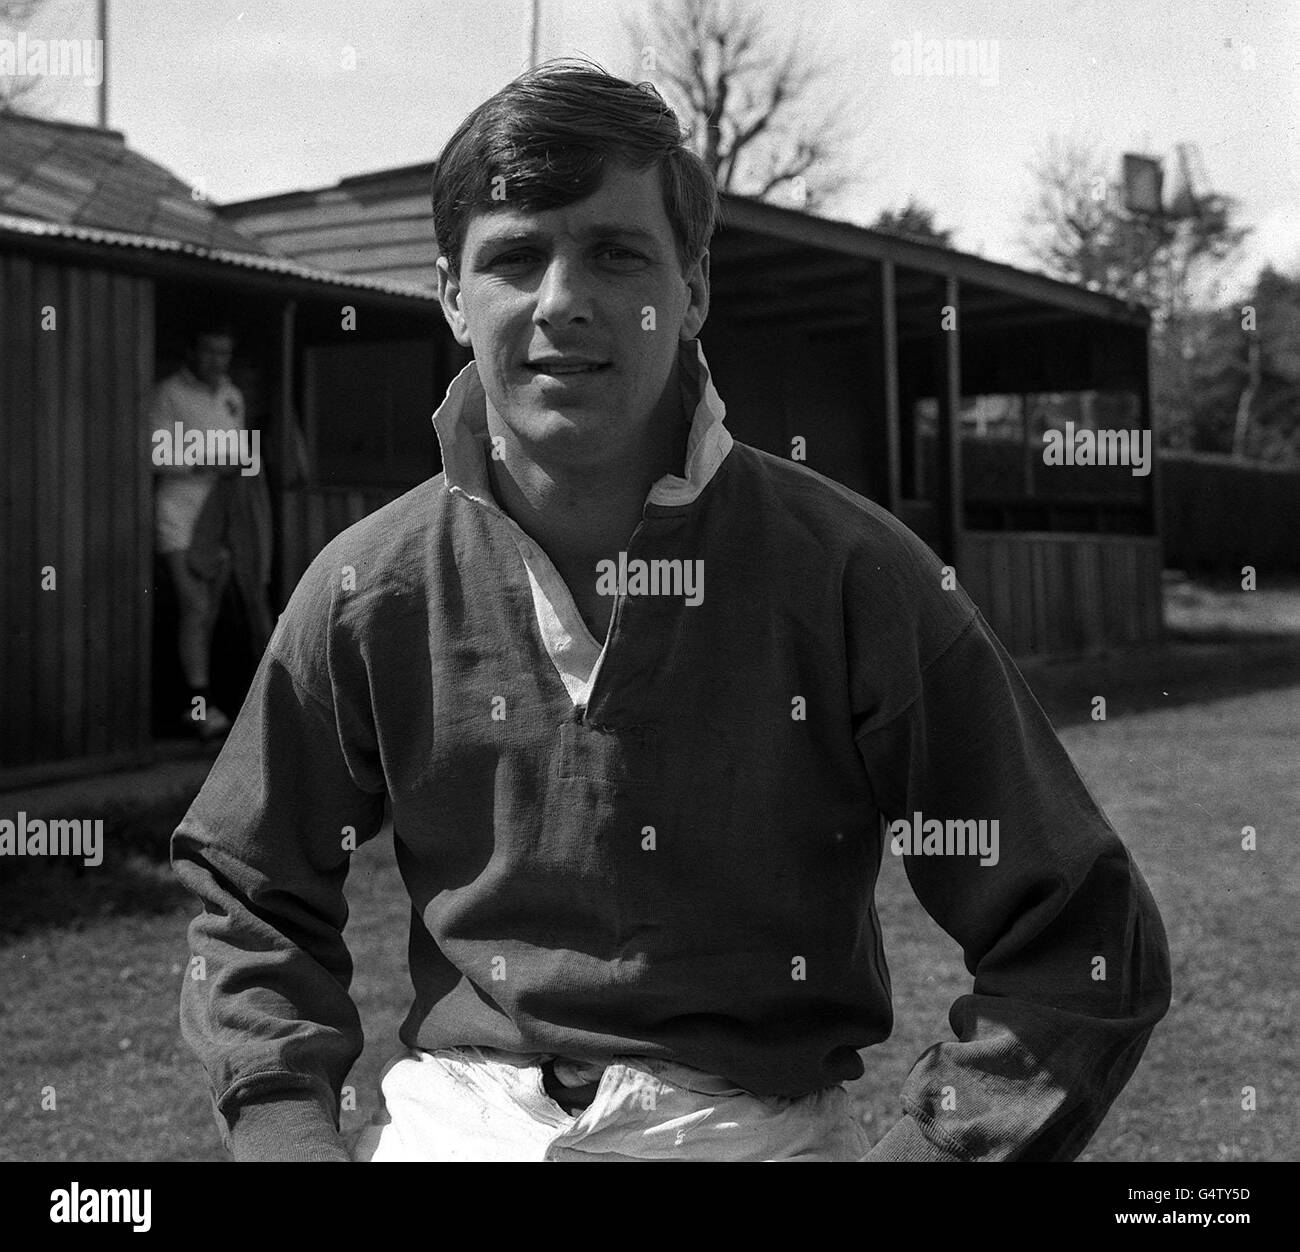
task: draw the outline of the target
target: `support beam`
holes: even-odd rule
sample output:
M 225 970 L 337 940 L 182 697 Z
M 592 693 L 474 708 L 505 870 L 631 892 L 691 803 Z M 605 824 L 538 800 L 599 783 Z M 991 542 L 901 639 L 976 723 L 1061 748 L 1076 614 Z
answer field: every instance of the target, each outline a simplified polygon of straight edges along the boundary
M 887 445 L 888 471 L 886 506 L 891 512 L 897 513 L 902 495 L 901 464 L 901 428 L 899 398 L 899 371 L 895 289 L 895 268 L 892 260 L 886 259 L 881 261 L 881 335 L 883 394 Z
M 1154 330 L 1149 325 L 1143 332 L 1136 332 L 1144 339 L 1139 383 L 1140 427 L 1151 431 L 1151 471 L 1148 477 L 1148 505 L 1151 511 L 1152 532 L 1156 541 L 1156 570 L 1163 572 L 1165 560 L 1162 505 L 1163 491 L 1158 432 L 1153 399 L 1154 392 L 1151 366 Z M 1165 641 L 1165 627 L 1161 587 L 1156 589 L 1155 639 L 1159 642 Z
M 1036 451 L 1033 445 L 1030 427 L 1030 394 L 1022 391 L 1019 395 L 1023 460 L 1023 476 L 1024 494 L 1027 499 L 1032 499 L 1036 494 L 1035 479 L 1036 465 L 1035 467 Z
M 292 468 L 297 462 L 293 428 L 294 416 L 293 396 L 297 301 L 288 298 L 281 306 L 278 345 L 276 359 L 278 376 L 270 392 L 273 407 L 274 435 L 279 466 L 278 517 L 275 532 L 274 568 L 278 571 L 277 599 L 280 607 L 288 602 L 297 578 L 289 550 L 296 536 L 297 489 L 286 485 L 292 478 Z
M 938 337 L 936 341 L 936 389 L 938 401 L 936 511 L 941 554 L 947 562 L 957 568 L 960 579 L 961 542 L 963 529 L 963 496 L 960 419 L 961 410 L 960 327 L 959 282 L 954 274 L 941 279 L 942 306 L 938 311 Z

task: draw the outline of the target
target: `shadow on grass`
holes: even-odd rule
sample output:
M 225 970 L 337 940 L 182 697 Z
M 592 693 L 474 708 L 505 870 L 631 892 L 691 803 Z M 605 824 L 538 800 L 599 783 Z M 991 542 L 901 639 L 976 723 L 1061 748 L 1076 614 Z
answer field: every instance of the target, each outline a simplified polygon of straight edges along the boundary
M 1244 695 L 1263 690 L 1300 685 L 1300 634 L 1248 635 L 1207 625 L 1194 630 L 1168 631 L 1165 643 L 1068 661 L 1026 660 L 1020 664 L 1025 677 L 1056 729 L 1091 722 L 1094 697 L 1106 697 L 1106 719 Z M 197 912 L 198 904 L 175 880 L 167 860 L 170 836 L 189 806 L 189 795 L 154 805 L 148 810 L 118 811 L 106 820 L 103 865 L 85 868 L 78 859 L 9 859 L 0 878 L 0 943 L 30 932 L 50 928 L 82 929 L 107 916 L 163 915 L 178 909 Z
M 1031 660 L 1021 664 L 1023 674 L 1056 728 L 1091 722 L 1094 697 L 1106 698 L 1106 719 L 1245 695 L 1264 690 L 1300 685 L 1300 634 L 1249 635 L 1211 629 L 1168 633 L 1165 644 L 1129 649 L 1086 659 L 1063 661 Z
M 164 832 L 153 826 L 114 830 L 106 825 L 102 864 L 87 867 L 79 858 L 12 859 L 6 866 L 0 885 L 0 943 L 46 928 L 81 930 L 109 916 L 169 914 L 181 906 L 198 910 L 194 900 L 173 875 L 167 857 L 168 838 L 175 823 Z

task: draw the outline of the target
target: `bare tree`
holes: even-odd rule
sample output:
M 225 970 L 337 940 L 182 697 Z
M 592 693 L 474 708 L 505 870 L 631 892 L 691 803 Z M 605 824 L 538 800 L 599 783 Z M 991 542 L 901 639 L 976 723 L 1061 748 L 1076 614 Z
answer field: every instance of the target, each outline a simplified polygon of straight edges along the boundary
M 0 112 L 13 111 L 25 106 L 31 111 L 30 107 L 37 99 L 46 85 L 42 80 L 26 75 L 26 66 L 16 66 L 12 76 L 0 68 Z M 0 0 L 0 38 L 9 39 L 28 25 L 35 14 L 47 5 L 47 0 Z
M 1026 213 L 1022 244 L 1050 274 L 1150 306 L 1158 325 L 1181 317 L 1194 307 L 1207 279 L 1240 245 L 1250 230 L 1235 223 L 1236 201 L 1226 196 L 1205 196 L 1194 213 L 1181 218 L 1130 213 L 1121 206 L 1119 189 L 1108 175 L 1106 161 L 1090 143 L 1053 137 L 1029 166 L 1036 184 L 1034 199 Z
M 691 130 L 692 143 L 724 191 L 818 209 L 847 191 L 862 174 L 851 148 L 861 130 L 862 102 L 830 56 L 820 55 L 800 32 L 785 40 L 751 0 L 652 0 L 649 23 L 625 18 L 635 61 L 633 77 L 651 80 Z
M 1036 184 L 1035 196 L 1025 215 L 1022 243 L 1049 274 L 1149 306 L 1153 319 L 1152 384 L 1163 446 L 1194 446 L 1200 388 L 1196 371 L 1207 331 L 1206 311 L 1215 289 L 1209 282 L 1250 231 L 1235 223 L 1236 201 L 1226 196 L 1203 196 L 1186 216 L 1132 213 L 1123 208 L 1119 189 L 1107 175 L 1107 161 L 1087 142 L 1053 138 L 1030 165 Z

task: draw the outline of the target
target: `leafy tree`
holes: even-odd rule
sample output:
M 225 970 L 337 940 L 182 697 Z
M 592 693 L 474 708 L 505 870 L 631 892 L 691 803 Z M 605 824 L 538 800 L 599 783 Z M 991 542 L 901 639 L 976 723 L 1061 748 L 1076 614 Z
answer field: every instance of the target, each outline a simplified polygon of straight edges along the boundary
M 1236 223 L 1237 200 L 1219 195 L 1202 198 L 1194 215 L 1178 218 L 1130 213 L 1122 207 L 1120 189 L 1107 175 L 1107 162 L 1087 143 L 1053 137 L 1030 164 L 1037 195 L 1026 214 L 1022 243 L 1049 274 L 1149 306 L 1158 322 L 1176 318 L 1201 303 L 1216 269 L 1236 251 L 1251 229 Z
M 1300 463 L 1300 272 L 1286 275 L 1266 265 L 1244 299 L 1210 310 L 1200 310 L 1187 319 L 1181 344 L 1190 397 L 1187 446 L 1268 462 Z
M 1203 197 L 1189 216 L 1145 215 L 1127 211 L 1122 206 L 1120 190 L 1107 175 L 1108 163 L 1091 144 L 1053 137 L 1031 163 L 1036 195 L 1025 214 L 1022 244 L 1048 274 L 1149 307 L 1153 317 L 1153 393 L 1163 447 L 1208 448 L 1222 444 L 1221 425 L 1234 419 L 1227 409 L 1207 410 L 1198 359 L 1206 350 L 1218 274 L 1251 230 L 1236 221 L 1237 201 L 1227 196 Z
M 947 246 L 951 244 L 952 229 L 938 229 L 935 224 L 935 212 L 912 197 L 900 210 L 884 209 L 872 225 L 874 229 L 910 238 L 933 242 Z

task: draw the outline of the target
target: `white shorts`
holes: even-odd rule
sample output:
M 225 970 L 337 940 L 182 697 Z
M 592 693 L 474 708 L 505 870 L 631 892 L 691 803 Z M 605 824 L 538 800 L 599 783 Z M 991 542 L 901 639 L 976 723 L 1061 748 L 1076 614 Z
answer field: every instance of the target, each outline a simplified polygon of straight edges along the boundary
M 186 550 L 191 546 L 197 521 L 216 484 L 215 476 L 208 474 L 196 474 L 187 476 L 161 477 L 155 493 L 155 550 L 161 554 Z
M 349 1137 L 349 1149 L 355 1161 L 858 1161 L 868 1153 L 872 1142 L 849 1108 L 847 1092 L 838 1084 L 798 1098 L 759 1097 L 685 1065 L 640 1057 L 618 1057 L 606 1067 L 591 1105 L 570 1115 L 544 1091 L 542 1064 L 548 1058 L 466 1046 L 432 1052 L 405 1051 L 388 1063 L 379 1083 L 385 1109 L 369 1124 Z

